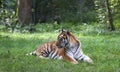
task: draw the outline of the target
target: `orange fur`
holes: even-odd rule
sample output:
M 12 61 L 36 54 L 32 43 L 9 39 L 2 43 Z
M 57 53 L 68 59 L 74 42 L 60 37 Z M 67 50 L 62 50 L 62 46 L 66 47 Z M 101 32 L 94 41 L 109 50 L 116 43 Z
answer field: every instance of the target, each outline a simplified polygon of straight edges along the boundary
M 55 50 L 57 50 L 57 53 L 59 56 L 62 56 L 63 59 L 75 64 L 78 62 L 74 59 L 69 57 L 66 53 L 66 52 L 64 48 L 60 48 L 59 50 L 58 47 L 56 46 L 56 42 L 50 42 L 42 45 L 36 50 L 36 54 L 37 56 L 42 56 L 46 52 L 46 50 L 48 50 L 48 48 L 50 48 L 50 50 L 55 52 Z M 57 49 L 58 49 L 58 50 Z

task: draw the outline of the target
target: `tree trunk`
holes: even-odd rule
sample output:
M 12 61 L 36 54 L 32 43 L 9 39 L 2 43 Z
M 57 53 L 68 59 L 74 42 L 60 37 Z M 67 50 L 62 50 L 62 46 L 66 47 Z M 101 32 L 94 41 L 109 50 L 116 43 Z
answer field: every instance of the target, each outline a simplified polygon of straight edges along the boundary
M 18 0 L 18 19 L 20 23 L 24 24 L 28 24 L 32 23 L 32 18 L 31 5 L 31 0 Z
M 113 22 L 112 13 L 111 12 L 111 8 L 109 7 L 110 5 L 109 4 L 109 0 L 106 0 L 106 5 L 108 13 L 109 23 L 111 32 L 112 31 L 116 30 L 115 29 Z

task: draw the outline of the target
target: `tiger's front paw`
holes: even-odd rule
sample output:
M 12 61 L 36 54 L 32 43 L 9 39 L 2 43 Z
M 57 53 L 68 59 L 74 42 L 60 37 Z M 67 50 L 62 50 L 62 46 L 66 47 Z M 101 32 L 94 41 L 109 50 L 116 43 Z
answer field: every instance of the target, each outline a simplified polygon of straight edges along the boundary
M 94 64 L 93 60 L 89 57 L 87 56 L 85 56 L 83 60 L 85 62 L 87 62 L 91 64 Z
M 91 58 L 90 60 L 89 58 L 88 63 L 93 64 L 94 64 L 93 60 Z
M 83 61 L 87 62 L 91 64 L 94 64 L 93 60 L 90 58 L 87 59 Z
M 72 61 L 74 62 L 70 62 L 73 64 L 78 64 L 78 61 Z

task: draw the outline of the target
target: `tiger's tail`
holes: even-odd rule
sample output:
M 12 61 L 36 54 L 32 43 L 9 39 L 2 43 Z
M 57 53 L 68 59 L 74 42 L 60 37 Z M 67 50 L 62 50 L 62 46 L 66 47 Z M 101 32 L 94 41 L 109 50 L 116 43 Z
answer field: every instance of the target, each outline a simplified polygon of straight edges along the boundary
M 36 56 L 36 54 L 37 56 L 36 51 L 34 51 L 25 55 L 32 55 Z

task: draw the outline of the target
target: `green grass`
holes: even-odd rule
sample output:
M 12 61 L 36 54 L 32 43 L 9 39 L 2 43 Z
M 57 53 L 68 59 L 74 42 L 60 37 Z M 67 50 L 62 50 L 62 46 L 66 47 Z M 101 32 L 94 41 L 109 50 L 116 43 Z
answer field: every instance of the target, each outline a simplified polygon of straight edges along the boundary
M 84 53 L 90 56 L 93 60 L 95 64 L 93 65 L 83 62 L 79 62 L 79 64 L 75 65 L 72 64 L 64 60 L 59 60 L 45 59 L 41 59 L 37 57 L 33 56 L 26 56 L 26 54 L 31 52 L 32 51 L 33 51 L 42 44 L 51 41 L 55 41 L 59 32 L 55 32 L 53 31 L 49 32 L 35 33 L 31 34 L 27 33 L 22 34 L 20 33 L 14 33 L 0 32 L 0 72 L 120 72 L 120 33 L 118 32 L 107 32 L 99 35 L 99 34 L 93 32 L 93 33 L 89 31 L 89 34 L 88 32 L 84 33 L 86 31 L 82 31 L 74 30 L 74 34 L 81 40 Z

